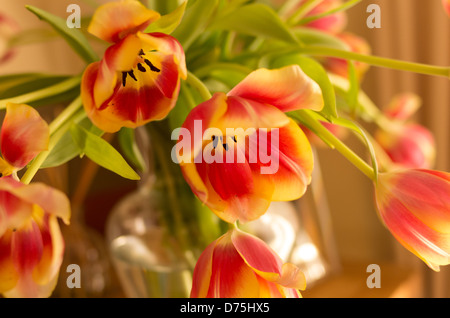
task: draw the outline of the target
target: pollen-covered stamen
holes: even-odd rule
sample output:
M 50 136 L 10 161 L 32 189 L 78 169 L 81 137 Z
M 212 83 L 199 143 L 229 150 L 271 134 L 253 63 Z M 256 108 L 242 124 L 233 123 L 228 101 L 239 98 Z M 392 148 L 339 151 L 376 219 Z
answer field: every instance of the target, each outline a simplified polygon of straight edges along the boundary
M 140 63 L 138 63 L 137 66 L 138 70 L 142 72 L 146 72 L 146 70 L 144 66 Z
M 160 71 L 161 73 L 161 70 L 152 64 L 148 59 L 144 59 L 144 62 L 149 66 L 151 71 L 159 73 Z

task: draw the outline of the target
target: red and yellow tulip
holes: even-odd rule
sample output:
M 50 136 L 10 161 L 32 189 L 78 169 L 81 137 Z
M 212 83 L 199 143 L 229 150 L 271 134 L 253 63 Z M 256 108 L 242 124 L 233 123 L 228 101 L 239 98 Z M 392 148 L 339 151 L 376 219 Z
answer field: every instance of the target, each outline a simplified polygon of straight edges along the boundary
M 306 286 L 305 276 L 297 267 L 289 263 L 283 263 L 279 256 L 260 239 L 236 229 L 232 229 L 209 245 L 200 256 L 194 270 L 193 283 L 191 294 L 191 298 L 297 298 L 302 296 L 298 290 L 304 290 Z
M 59 191 L 40 183 L 26 185 L 19 182 L 10 177 L 1 177 L 0 182 L 0 293 L 7 297 L 49 297 L 55 287 L 64 252 L 64 242 L 59 227 L 58 218 L 60 218 L 68 225 L 70 216 L 70 205 L 66 196 Z
M 378 210 L 382 220 L 388 229 L 403 246 L 420 258 L 432 269 L 438 271 L 440 265 L 450 264 L 450 174 L 446 172 L 416 169 L 418 170 L 405 170 L 380 174 L 378 180 L 375 193 Z
M 116 132 L 122 127 L 135 128 L 154 120 L 160 120 L 166 117 L 176 104 L 180 86 L 180 78 L 186 78 L 187 74 L 184 51 L 178 41 L 169 35 L 161 33 L 143 33 L 149 24 L 160 18 L 159 13 L 148 9 L 139 2 L 134 0 L 109 3 L 99 7 L 94 15 L 88 30 L 92 34 L 112 44 L 106 51 L 102 60 L 89 65 L 82 76 L 81 93 L 84 107 L 89 117 L 96 126 L 107 132 Z
M 310 144 L 299 126 L 283 112 L 304 108 L 319 110 L 324 106 L 320 87 L 302 72 L 299 66 L 295 65 L 275 70 L 259 69 L 249 74 L 246 78 L 227 94 L 218 92 L 209 100 L 195 107 L 186 118 L 182 129 L 189 134 L 181 133 L 177 145 L 179 162 L 184 176 L 195 194 L 221 218 L 226 221 L 232 223 L 236 221 L 245 222 L 253 220 L 265 213 L 271 201 L 287 201 L 296 199 L 302 196 L 310 182 L 313 165 L 313 157 Z
M 3 158 L 0 158 L 0 172 L 4 177 L 25 167 L 37 154 L 47 149 L 49 140 L 49 129 L 47 123 L 43 120 L 35 109 L 27 105 L 21 104 L 16 104 L 8 103 L 6 114 L 1 128 L 0 137 L 1 151 Z

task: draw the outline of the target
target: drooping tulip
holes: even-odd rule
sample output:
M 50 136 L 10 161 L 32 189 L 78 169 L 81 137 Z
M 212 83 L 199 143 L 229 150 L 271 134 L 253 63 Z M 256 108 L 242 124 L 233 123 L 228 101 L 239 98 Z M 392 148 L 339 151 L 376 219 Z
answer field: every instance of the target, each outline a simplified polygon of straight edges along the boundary
M 305 276 L 297 267 L 289 263 L 283 263 L 279 256 L 260 239 L 237 229 L 232 229 L 209 245 L 200 256 L 194 270 L 191 298 L 297 298 L 302 296 L 298 290 L 304 290 L 306 286 Z
M 416 168 L 429 169 L 433 167 L 435 160 L 435 144 L 433 136 L 429 130 L 422 126 L 417 124 L 406 124 L 402 125 L 398 125 L 395 129 L 386 130 L 380 129 L 376 131 L 374 136 L 376 140 L 390 159 L 394 165 L 411 169 Z
M 432 270 L 439 271 L 439 266 L 450 264 L 450 174 L 446 172 L 427 170 L 414 169 L 412 170 L 402 170 L 380 174 L 376 185 L 375 194 L 376 202 L 379 214 L 385 225 L 393 235 L 404 247 L 424 261 Z
M 47 124 L 35 109 L 30 106 L 23 104 L 16 104 L 8 103 L 6 113 L 0 132 L 0 147 L 3 158 L 0 158 L 0 171 L 1 175 L 6 176 L 24 167 L 39 153 L 47 149 L 49 140 L 49 129 Z
M 55 287 L 64 252 L 64 243 L 58 222 L 59 217 L 68 225 L 70 216 L 70 204 L 67 198 L 62 192 L 40 183 L 35 183 L 28 185 L 23 184 L 10 177 L 1 177 L 0 182 L 0 293 L 7 297 L 49 297 Z
M 362 54 L 370 54 L 371 48 L 367 41 L 363 38 L 349 32 L 345 32 L 335 35 L 345 44 L 346 44 L 351 52 Z M 323 63 L 326 69 L 331 72 L 342 77 L 348 78 L 349 74 L 349 65 L 347 60 L 338 58 L 326 58 Z M 357 78 L 361 80 L 369 68 L 369 65 L 365 63 L 357 61 L 353 61 Z
M 180 87 L 180 78 L 186 79 L 187 73 L 184 52 L 179 42 L 172 36 L 161 33 L 143 33 L 149 24 L 160 18 L 159 13 L 148 9 L 136 0 L 109 3 L 99 7 L 95 13 L 88 29 L 90 33 L 112 44 L 106 51 L 101 61 L 90 64 L 86 69 L 83 75 L 81 87 L 81 95 L 86 112 L 95 125 L 107 132 L 115 132 L 124 127 L 135 128 L 151 121 L 164 119 L 176 104 Z
M 195 107 L 187 117 L 183 125 L 176 147 L 178 160 L 184 176 L 194 193 L 223 220 L 232 223 L 236 221 L 245 222 L 256 219 L 266 211 L 271 201 L 287 201 L 296 199 L 302 196 L 310 182 L 313 163 L 312 150 L 306 137 L 297 124 L 283 113 L 302 108 L 319 110 L 324 106 L 320 87 L 302 72 L 299 66 L 295 65 L 275 70 L 260 69 L 253 72 L 227 94 L 218 92 L 209 100 Z

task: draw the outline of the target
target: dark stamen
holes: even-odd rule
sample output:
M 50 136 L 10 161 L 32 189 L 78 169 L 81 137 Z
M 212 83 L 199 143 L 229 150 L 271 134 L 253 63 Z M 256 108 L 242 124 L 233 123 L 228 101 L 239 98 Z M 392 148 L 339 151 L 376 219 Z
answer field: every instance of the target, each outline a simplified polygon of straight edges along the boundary
M 150 67 L 151 71 L 156 72 L 158 72 L 158 74 L 161 70 L 153 65 L 148 59 L 144 59 L 144 62 Z
M 214 150 L 217 146 L 218 142 L 218 140 L 214 134 L 212 137 L 213 145 Z
M 146 70 L 142 64 L 138 63 L 137 66 L 139 71 L 144 72 L 146 72 Z
M 224 149 L 226 150 L 224 151 L 228 151 L 228 144 L 226 143 L 224 143 L 222 144 Z
M 141 50 L 140 50 L 138 55 L 141 56 L 145 55 L 144 51 L 143 50 L 142 48 Z
M 137 79 L 134 74 L 133 70 L 129 71 L 128 74 L 129 74 L 132 79 L 133 77 L 133 80 L 137 81 Z
M 237 139 L 236 136 L 233 136 L 233 140 L 236 144 L 237 143 Z
M 126 84 L 127 72 L 122 72 L 122 84 L 125 88 Z

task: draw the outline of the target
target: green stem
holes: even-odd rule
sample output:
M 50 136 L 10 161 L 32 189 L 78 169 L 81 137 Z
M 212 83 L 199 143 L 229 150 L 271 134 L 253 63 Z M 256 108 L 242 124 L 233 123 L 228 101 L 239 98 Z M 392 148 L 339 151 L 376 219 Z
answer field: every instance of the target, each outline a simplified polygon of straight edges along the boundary
M 335 8 L 326 12 L 316 15 L 305 18 L 298 22 L 300 24 L 306 24 L 311 22 L 336 13 L 347 10 L 354 6 L 363 0 L 350 0 Z
M 441 76 L 450 78 L 450 67 L 444 67 L 418 63 L 410 62 L 375 56 L 356 53 L 337 49 L 327 47 L 315 46 L 311 46 L 298 49 L 303 53 L 313 55 L 332 57 L 345 59 L 358 61 L 376 66 L 412 72 L 429 75 Z
M 314 8 L 322 2 L 324 0 L 308 0 L 297 9 L 291 16 L 287 21 L 288 25 L 297 25 L 301 19 L 305 16 Z
M 325 139 L 327 143 L 342 154 L 346 158 L 356 167 L 369 178 L 376 183 L 376 173 L 372 167 L 363 160 L 338 138 L 311 115 L 308 110 L 305 110 L 297 112 L 302 122 L 309 128 L 320 136 L 320 137 Z
M 29 184 L 38 171 L 49 155 L 58 142 L 69 129 L 72 121 L 77 121 L 83 116 L 85 116 L 85 112 L 80 110 L 82 104 L 81 99 L 82 98 L 78 97 L 49 125 L 50 133 L 50 138 L 49 145 L 47 150 L 40 153 L 32 162 L 22 177 L 21 182 L 25 184 Z M 70 122 L 69 119 L 73 119 Z
M 200 95 L 203 100 L 209 100 L 212 96 L 209 90 L 203 82 L 196 76 L 192 73 L 188 71 L 188 75 L 186 81 L 187 83 L 198 91 Z
M 0 110 L 6 108 L 7 103 L 19 103 L 17 104 L 27 103 L 39 100 L 50 96 L 54 96 L 61 93 L 65 92 L 79 85 L 81 81 L 81 76 L 76 76 L 54 85 L 32 92 L 21 95 L 11 98 L 0 100 Z
M 209 75 L 212 71 L 217 70 L 223 69 L 224 70 L 231 70 L 242 73 L 243 75 L 247 75 L 253 71 L 252 69 L 246 66 L 236 63 L 225 63 L 221 62 L 223 63 L 213 63 L 200 68 L 196 70 L 196 73 L 199 78 Z

